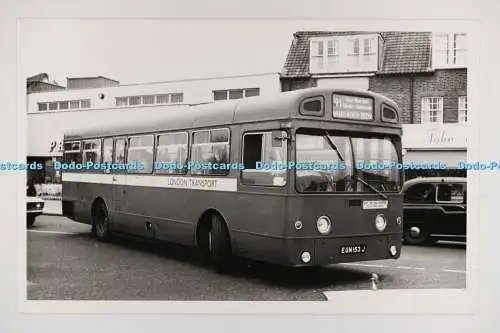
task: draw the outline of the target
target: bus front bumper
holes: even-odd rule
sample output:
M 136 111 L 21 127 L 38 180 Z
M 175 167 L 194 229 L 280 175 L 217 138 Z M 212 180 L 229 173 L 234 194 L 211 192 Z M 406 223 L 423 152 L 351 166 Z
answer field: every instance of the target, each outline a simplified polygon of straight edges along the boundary
M 287 239 L 286 244 L 288 259 L 292 266 L 323 266 L 331 264 L 364 261 L 391 259 L 399 259 L 401 252 L 402 234 L 385 234 L 383 235 L 356 237 L 318 238 L 310 239 Z

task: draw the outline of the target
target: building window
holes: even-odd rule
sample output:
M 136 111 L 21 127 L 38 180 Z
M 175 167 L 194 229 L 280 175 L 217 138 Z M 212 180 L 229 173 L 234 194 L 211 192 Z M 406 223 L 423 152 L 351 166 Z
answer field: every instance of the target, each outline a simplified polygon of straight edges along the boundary
M 154 104 L 155 102 L 155 97 L 154 95 L 151 95 L 147 96 L 142 96 L 142 103 L 145 104 Z
M 219 91 L 213 91 L 213 97 L 214 101 L 220 100 L 224 100 L 228 99 L 227 95 L 228 91 L 226 90 L 223 90 Z
M 72 100 L 74 101 L 70 101 L 70 108 L 73 109 L 78 109 L 80 106 L 80 101 L 78 100 Z
M 90 103 L 90 99 L 84 99 L 86 100 L 81 100 L 81 108 L 90 108 L 91 104 Z
M 323 39 L 318 41 L 311 41 L 311 51 L 310 49 L 311 57 L 311 66 L 313 66 L 318 71 L 323 71 L 324 69 L 324 43 Z
M 434 39 L 433 54 L 434 67 L 466 67 L 466 55 L 467 51 L 466 40 L 466 34 L 462 33 L 444 33 L 435 35 Z
M 250 88 L 244 90 L 245 96 L 246 97 L 252 97 L 259 96 L 260 94 L 260 88 Z
M 357 35 L 355 36 L 339 36 L 331 37 L 311 38 L 310 49 L 310 74 L 359 72 L 376 71 L 378 68 L 378 35 Z
M 222 90 L 217 90 L 213 91 L 213 100 L 216 101 L 220 100 L 237 99 L 242 99 L 240 98 L 259 96 L 260 94 L 260 88 L 248 88 L 244 89 L 240 89 Z
M 460 96 L 458 102 L 458 122 L 461 123 L 466 123 L 467 121 L 467 96 Z
M 156 104 L 168 104 L 169 102 L 169 96 L 168 94 L 165 94 L 161 95 L 157 95 L 156 98 Z
M 421 123 L 443 123 L 443 97 L 423 97 L 422 102 Z
M 67 101 L 61 101 L 63 102 L 59 102 L 59 108 L 60 110 L 64 110 L 68 109 L 69 106 L 69 102 Z
M 56 102 L 52 102 L 50 103 L 49 104 L 49 110 L 53 111 L 58 109 L 58 103 Z
M 328 40 L 327 43 L 327 68 L 332 68 L 332 69 L 338 66 L 339 62 L 339 41 L 335 39 L 333 40 Z
M 38 103 L 38 111 L 47 111 L 48 107 L 47 108 L 47 103 Z
M 130 97 L 129 98 L 129 105 L 137 105 L 141 104 L 141 97 L 139 96 L 132 96 Z
M 360 60 L 359 43 L 360 40 L 356 38 L 357 39 L 350 39 L 349 42 L 350 46 L 349 48 L 350 50 L 348 54 L 349 58 L 350 68 L 358 68 L 360 64 Z
M 126 97 L 119 97 L 115 98 L 116 107 L 117 106 L 127 106 L 128 104 L 128 98 Z
M 243 89 L 237 89 L 235 90 L 230 90 L 229 93 L 229 99 L 242 99 L 243 97 Z
M 171 94 L 171 103 L 175 104 L 176 103 L 182 103 L 183 101 L 183 94 L 181 93 L 173 93 L 175 94 Z

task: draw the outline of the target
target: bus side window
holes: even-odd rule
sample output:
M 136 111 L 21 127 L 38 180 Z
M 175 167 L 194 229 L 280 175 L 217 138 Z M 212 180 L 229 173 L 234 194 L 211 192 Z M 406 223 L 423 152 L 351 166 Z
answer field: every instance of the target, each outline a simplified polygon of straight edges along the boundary
M 273 147 L 273 141 L 272 132 L 267 132 L 263 133 L 249 133 L 244 135 L 243 140 L 243 161 L 244 169 L 241 174 L 242 184 L 252 185 L 275 186 L 284 186 L 286 183 L 286 141 L 284 141 L 280 147 Z M 282 136 L 287 136 L 283 131 Z
M 113 159 L 112 152 L 113 154 L 113 139 L 109 138 L 103 140 L 103 160 L 102 158 L 103 163 L 112 163 Z
M 188 146 L 188 135 L 185 131 L 180 133 L 175 133 L 163 134 L 158 136 L 156 151 L 156 158 L 155 169 L 157 173 L 174 174 L 185 174 L 187 170 Z
M 193 132 L 193 139 L 191 147 L 191 160 L 194 165 L 190 170 L 192 174 L 212 174 L 225 175 L 229 173 L 229 168 L 224 167 L 221 165 L 229 163 L 229 154 L 230 146 L 229 135 L 230 137 L 229 129 L 225 128 L 221 129 L 204 130 Z M 217 165 L 217 167 L 208 167 L 209 163 Z M 205 163 L 207 166 L 206 168 L 204 167 Z
M 113 163 L 117 165 L 125 165 L 126 161 L 125 157 L 126 155 L 126 140 L 124 139 L 115 139 L 115 145 L 113 153 Z M 113 171 L 113 172 L 120 173 L 126 172 L 122 169 L 118 168 L 114 170 Z
M 101 141 L 100 139 L 97 139 L 93 140 L 88 140 L 83 142 L 83 162 L 84 164 L 88 162 L 97 163 L 101 163 Z M 96 169 L 88 168 L 84 170 L 87 171 L 96 171 Z
M 64 159 L 63 157 L 64 162 L 69 163 L 73 162 L 77 163 L 81 163 L 82 161 L 81 143 L 79 142 L 68 142 L 64 143 Z
M 128 164 L 136 163 L 140 163 L 141 169 L 128 169 L 128 172 L 133 173 L 152 173 L 153 167 L 153 145 L 154 139 L 153 135 L 146 135 L 144 136 L 137 136 L 129 138 L 128 152 L 127 157 Z

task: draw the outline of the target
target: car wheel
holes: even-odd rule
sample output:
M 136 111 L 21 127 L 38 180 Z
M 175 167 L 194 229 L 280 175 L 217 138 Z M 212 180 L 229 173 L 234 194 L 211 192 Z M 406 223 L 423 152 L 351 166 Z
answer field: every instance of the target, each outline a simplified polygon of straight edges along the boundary
M 109 239 L 109 218 L 108 211 L 106 205 L 102 202 L 96 204 L 97 205 L 94 211 L 94 224 L 92 230 L 93 234 L 95 235 L 97 239 L 101 241 L 105 241 Z
M 420 245 L 429 244 L 431 240 L 430 236 L 428 232 L 424 227 L 411 226 L 405 228 L 403 234 L 404 242 L 410 245 Z
M 228 271 L 231 265 L 232 253 L 231 249 L 229 233 L 227 229 L 226 224 L 220 216 L 214 214 L 212 217 L 211 231 L 208 234 L 208 246 L 210 254 L 211 262 L 217 272 L 223 273 Z

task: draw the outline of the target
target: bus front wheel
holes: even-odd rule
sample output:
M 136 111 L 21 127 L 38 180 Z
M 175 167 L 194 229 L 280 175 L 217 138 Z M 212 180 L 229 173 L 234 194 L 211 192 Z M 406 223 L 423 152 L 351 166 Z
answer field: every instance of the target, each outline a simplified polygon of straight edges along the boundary
M 217 272 L 226 272 L 230 268 L 232 256 L 231 249 L 230 239 L 228 230 L 225 223 L 221 217 L 215 214 L 212 217 L 211 229 L 209 232 L 209 243 L 208 245 L 210 254 L 210 258 L 213 265 Z
M 109 217 L 106 205 L 102 202 L 97 202 L 94 211 L 94 222 L 92 227 L 92 231 L 98 240 L 105 241 L 109 239 Z

